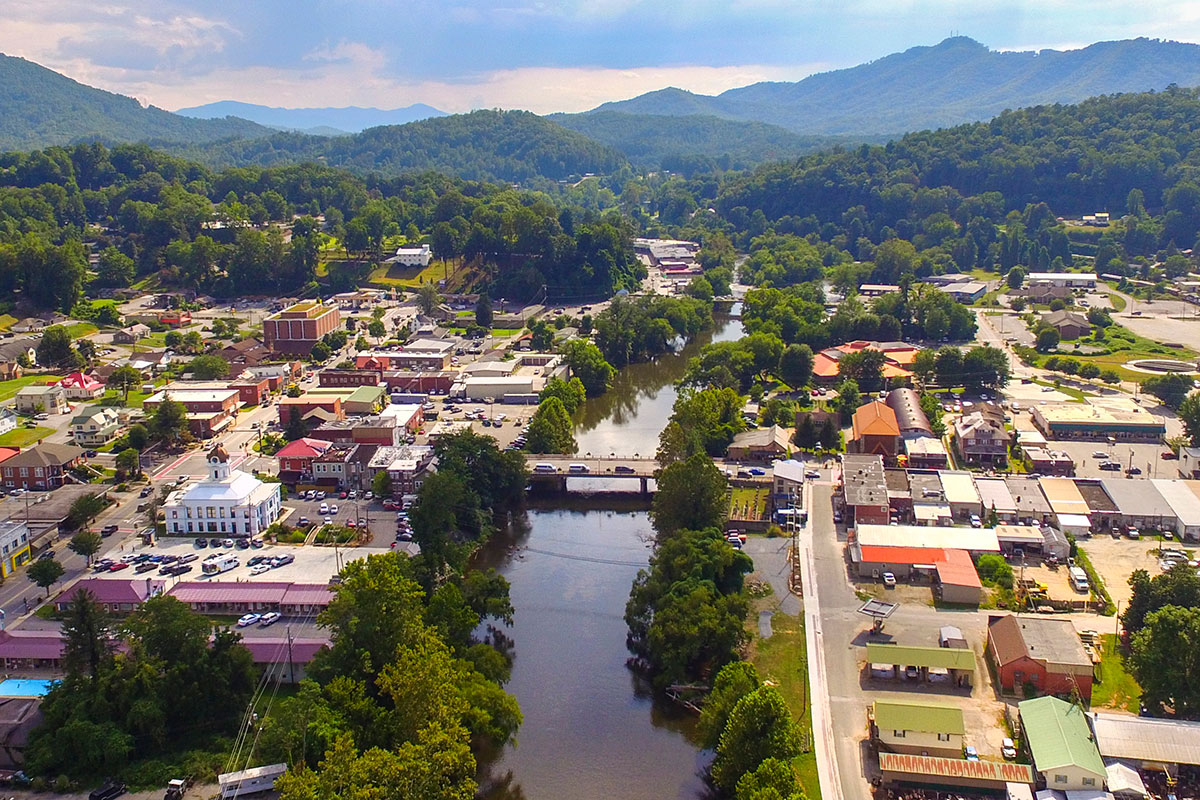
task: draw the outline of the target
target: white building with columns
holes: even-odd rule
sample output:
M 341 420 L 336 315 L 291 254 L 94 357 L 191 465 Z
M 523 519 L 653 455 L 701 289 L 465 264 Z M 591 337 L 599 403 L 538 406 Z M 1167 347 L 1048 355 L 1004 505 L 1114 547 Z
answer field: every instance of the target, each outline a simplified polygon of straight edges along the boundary
M 258 535 L 277 519 L 281 510 L 280 484 L 266 483 L 247 473 L 229 468 L 229 455 L 222 446 L 217 444 L 207 455 L 209 473 L 206 479 L 186 486 L 170 495 L 163 506 L 167 535 L 202 534 L 206 536 L 221 535 Z

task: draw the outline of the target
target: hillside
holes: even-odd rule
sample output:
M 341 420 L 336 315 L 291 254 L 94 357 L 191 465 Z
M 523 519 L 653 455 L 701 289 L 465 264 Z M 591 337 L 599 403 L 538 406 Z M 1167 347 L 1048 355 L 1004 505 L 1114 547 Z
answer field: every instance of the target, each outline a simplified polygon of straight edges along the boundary
M 247 120 L 233 118 L 202 120 L 179 116 L 155 107 L 142 107 L 135 99 L 89 87 L 25 59 L 0 55 L 0 134 L 0 149 L 29 149 L 84 140 L 203 142 L 232 137 L 263 136 L 272 131 Z
M 1200 46 L 1142 38 L 1093 44 L 1077 51 L 998 52 L 966 37 L 953 37 L 931 47 L 916 47 L 856 67 L 814 75 L 795 83 L 769 82 L 733 89 L 716 96 L 699 95 L 669 88 L 599 107 L 594 112 L 618 111 L 632 114 L 701 115 L 766 122 L 803 134 L 848 135 L 875 135 L 942 127 L 991 118 L 1004 110 L 1049 103 L 1074 103 L 1096 95 L 1166 89 L 1172 83 L 1183 86 L 1200 85 Z
M 248 165 L 269 166 L 314 161 L 363 173 L 375 172 L 389 176 L 420 170 L 440 170 L 471 180 L 525 181 L 540 177 L 557 180 L 587 173 L 610 173 L 626 163 L 620 152 L 530 112 L 489 110 L 429 119 L 404 125 L 372 128 L 352 136 L 322 137 L 283 132 L 261 139 L 230 141 L 171 149 L 217 168 Z
M 192 118 L 209 119 L 234 116 L 276 129 L 312 133 L 318 135 L 334 135 L 360 132 L 368 128 L 386 125 L 400 125 L 433 117 L 446 116 L 445 112 L 424 104 L 415 104 L 400 108 L 386 109 L 356 107 L 288 108 L 267 106 L 226 100 L 193 107 L 179 109 L 174 113 Z
M 632 163 L 640 167 L 688 171 L 719 166 L 723 169 L 737 169 L 768 161 L 788 159 L 834 146 L 861 143 L 863 138 L 800 135 L 778 126 L 755 122 L 728 120 L 710 116 L 668 116 L 614 112 L 596 112 L 584 114 L 556 114 L 549 117 L 553 121 L 621 151 Z

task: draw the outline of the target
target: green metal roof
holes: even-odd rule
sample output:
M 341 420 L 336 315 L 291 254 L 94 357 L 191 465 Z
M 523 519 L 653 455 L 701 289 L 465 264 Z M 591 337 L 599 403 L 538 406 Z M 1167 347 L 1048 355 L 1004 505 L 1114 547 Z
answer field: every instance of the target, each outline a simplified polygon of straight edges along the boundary
M 962 711 L 959 707 L 942 703 L 897 700 L 893 701 L 875 700 L 874 705 L 875 724 L 882 730 L 906 730 L 932 733 L 965 734 L 965 729 Z
M 974 671 L 976 667 L 975 653 L 971 649 L 896 645 L 880 643 L 867 643 L 867 662 L 874 664 L 883 664 Z
M 1054 697 L 1048 696 L 1020 702 L 1019 707 L 1020 717 L 1035 765 L 1039 772 L 1066 766 L 1075 766 L 1103 776 L 1106 771 L 1083 710 L 1077 706 Z

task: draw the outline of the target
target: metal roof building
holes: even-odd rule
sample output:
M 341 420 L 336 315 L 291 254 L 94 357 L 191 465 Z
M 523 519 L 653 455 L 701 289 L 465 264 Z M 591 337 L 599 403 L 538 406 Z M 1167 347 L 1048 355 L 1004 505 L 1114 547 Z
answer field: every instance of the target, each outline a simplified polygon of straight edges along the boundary
M 972 553 L 999 553 L 1000 549 L 997 533 L 993 529 L 960 527 L 938 527 L 911 525 L 892 525 L 860 524 L 856 530 L 856 542 L 860 547 L 880 546 L 949 549 L 965 550 Z
M 1175 532 L 1183 538 L 1200 539 L 1200 498 L 1189 487 L 1187 482 L 1179 480 L 1155 479 L 1148 482 L 1155 487 L 1172 510 L 1176 519 Z
M 1177 522 L 1174 512 L 1152 481 L 1117 478 L 1101 480 L 1101 484 L 1115 506 L 1121 523 L 1139 528 L 1146 527 L 1160 529 L 1166 527 L 1173 530 Z
M 1047 785 L 1067 791 L 1081 789 L 1102 789 L 1107 773 L 1103 762 L 1095 744 L 1084 711 L 1077 706 L 1052 696 L 1045 696 L 1018 703 L 1022 728 L 1037 771 L 1043 775 Z
M 932 428 L 925 413 L 921 408 L 919 395 L 912 388 L 898 388 L 893 390 L 887 395 L 886 403 L 895 413 L 901 434 L 922 433 L 933 437 Z
M 985 514 L 994 509 L 998 517 L 1003 521 L 1014 521 L 1017 516 L 1017 506 L 1006 482 L 1000 478 L 976 478 L 975 483 Z
M 1096 712 L 1090 715 L 1097 746 L 1102 757 L 1127 761 L 1145 768 L 1179 765 L 1200 765 L 1200 722 L 1159 719 Z

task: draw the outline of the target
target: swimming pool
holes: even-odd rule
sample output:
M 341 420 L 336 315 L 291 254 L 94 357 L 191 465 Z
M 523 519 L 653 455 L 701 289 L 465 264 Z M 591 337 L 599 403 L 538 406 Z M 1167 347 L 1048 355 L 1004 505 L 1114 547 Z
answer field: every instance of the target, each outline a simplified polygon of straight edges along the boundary
M 0 697 L 43 697 L 56 681 L 40 679 L 6 679 L 0 682 Z

